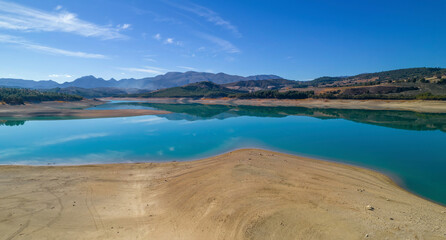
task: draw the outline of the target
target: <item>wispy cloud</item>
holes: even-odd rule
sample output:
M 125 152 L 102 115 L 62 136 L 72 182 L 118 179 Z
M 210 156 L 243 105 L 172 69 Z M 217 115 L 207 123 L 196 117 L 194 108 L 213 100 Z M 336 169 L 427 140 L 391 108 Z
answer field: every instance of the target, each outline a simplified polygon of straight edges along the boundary
M 167 44 L 173 44 L 174 43 L 174 39 L 172 38 L 169 38 L 165 39 L 164 43 Z
M 66 32 L 88 37 L 96 37 L 104 39 L 121 39 L 127 37 L 118 32 L 124 26 L 128 26 L 125 24 L 118 28 L 114 28 L 106 26 L 101 26 L 79 19 L 76 14 L 65 11 L 57 11 L 62 9 L 61 5 L 56 7 L 57 12 L 47 12 L 14 3 L 6 2 L 0 0 L 0 28 L 12 30 L 25 31 L 34 31 L 57 32 Z
M 150 54 L 147 55 L 143 56 L 143 60 L 145 61 L 154 62 L 154 63 L 158 61 L 157 60 L 153 58 L 157 56 L 156 55 Z
M 92 134 L 88 134 L 76 135 L 68 137 L 62 138 L 46 141 L 41 142 L 36 145 L 42 146 L 46 146 L 59 144 L 73 141 L 80 140 L 84 140 L 94 138 L 105 137 L 110 135 L 106 133 L 90 133 Z
M 163 44 L 171 44 L 181 46 L 183 45 L 183 42 L 179 41 L 175 41 L 175 39 L 171 37 L 169 37 L 163 38 L 160 33 L 158 33 L 154 35 L 153 38 L 158 41 L 163 42 Z
M 101 54 L 86 53 L 84 52 L 76 51 L 72 51 L 60 49 L 37 44 L 20 38 L 8 35 L 4 35 L 0 34 L 0 42 L 4 43 L 8 43 L 18 45 L 28 49 L 37 51 L 49 54 L 66 56 L 73 57 L 88 58 L 99 59 L 103 59 L 107 58 L 107 57 Z
M 156 22 L 168 23 L 173 24 L 182 24 L 182 22 L 175 18 L 169 16 L 169 17 L 162 15 L 158 12 L 152 11 L 145 9 L 138 8 L 134 7 L 131 7 L 135 14 L 139 15 L 143 15 L 148 14 L 152 16 L 153 16 L 153 20 Z
M 228 53 L 234 54 L 235 53 L 240 53 L 241 51 L 235 46 L 230 42 L 228 41 L 215 36 L 204 33 L 198 33 L 197 35 L 202 38 L 211 42 L 218 46 L 219 46 L 220 50 L 225 52 Z
M 146 67 L 138 68 L 132 67 L 128 67 L 118 68 L 121 70 L 132 72 L 140 72 L 153 74 L 157 74 L 157 75 L 166 73 L 167 71 L 166 69 L 154 67 L 148 66 L 144 66 Z
M 118 24 L 117 26 L 118 30 L 125 30 L 130 28 L 131 26 L 131 24 Z
M 143 58 L 143 60 L 156 63 L 158 61 L 152 58 L 145 58 L 147 57 Z
M 54 78 L 71 78 L 74 77 L 68 74 L 51 74 L 47 77 Z
M 182 66 L 177 66 L 177 68 L 179 68 L 191 71 L 196 71 L 197 69 L 192 67 Z
M 158 33 L 154 35 L 153 38 L 157 40 L 161 40 L 162 38 L 160 33 Z
M 241 37 L 241 33 L 239 32 L 237 27 L 232 24 L 227 20 L 223 19 L 219 14 L 212 10 L 203 6 L 195 4 L 189 3 L 191 4 L 184 4 L 182 5 L 170 2 L 166 2 L 170 5 L 183 10 L 194 14 L 205 19 L 209 22 L 214 24 L 214 25 L 222 27 L 230 31 L 235 35 L 238 37 Z

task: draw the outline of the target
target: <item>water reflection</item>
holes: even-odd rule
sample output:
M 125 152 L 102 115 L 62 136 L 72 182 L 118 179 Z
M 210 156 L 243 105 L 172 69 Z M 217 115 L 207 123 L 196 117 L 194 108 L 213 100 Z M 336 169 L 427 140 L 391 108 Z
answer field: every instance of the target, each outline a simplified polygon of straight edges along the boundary
M 446 133 L 446 114 L 432 113 L 419 113 L 407 111 L 367 110 L 337 109 L 308 108 L 298 107 L 269 107 L 247 106 L 214 105 L 192 104 L 175 104 L 126 102 L 128 103 L 115 103 L 120 109 L 126 106 L 134 108 L 144 108 L 164 110 L 172 112 L 174 114 L 160 115 L 158 116 L 172 120 L 184 120 L 193 121 L 209 119 L 222 119 L 244 116 L 267 117 L 274 117 L 279 118 L 291 115 L 315 117 L 321 119 L 339 119 L 339 118 L 356 122 L 376 125 L 398 129 L 426 131 L 427 130 L 440 130 Z
M 0 120 L 0 126 L 21 126 L 25 124 L 25 121 L 23 120 Z

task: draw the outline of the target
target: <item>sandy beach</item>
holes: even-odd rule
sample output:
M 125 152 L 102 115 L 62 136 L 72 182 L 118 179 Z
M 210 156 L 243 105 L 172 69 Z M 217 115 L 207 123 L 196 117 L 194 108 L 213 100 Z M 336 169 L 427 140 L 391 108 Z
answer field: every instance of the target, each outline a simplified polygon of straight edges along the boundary
M 267 99 L 232 99 L 228 98 L 216 99 L 200 99 L 178 98 L 104 98 L 101 100 L 128 100 L 158 103 L 194 103 L 205 104 L 228 105 L 262 106 L 273 107 L 281 106 L 290 107 L 320 108 L 331 109 L 346 109 L 369 110 L 390 110 L 409 111 L 427 113 L 446 113 L 446 101 L 405 100 L 360 100 L 338 99 L 313 99 L 291 100 Z
M 127 109 L 105 110 L 83 110 L 86 108 L 104 104 L 105 102 L 87 99 L 74 102 L 59 102 L 55 101 L 38 103 L 28 103 L 24 105 L 0 105 L 0 117 L 15 118 L 24 119 L 40 117 L 63 118 L 65 117 L 70 118 L 96 118 L 117 117 L 136 116 L 160 114 L 165 114 L 170 112 L 165 111 L 138 109 Z
M 0 239 L 229 239 L 446 239 L 446 208 L 416 196 L 395 185 L 388 177 L 373 171 L 351 166 L 256 149 L 244 149 L 201 160 L 184 162 L 67 166 L 0 166 Z

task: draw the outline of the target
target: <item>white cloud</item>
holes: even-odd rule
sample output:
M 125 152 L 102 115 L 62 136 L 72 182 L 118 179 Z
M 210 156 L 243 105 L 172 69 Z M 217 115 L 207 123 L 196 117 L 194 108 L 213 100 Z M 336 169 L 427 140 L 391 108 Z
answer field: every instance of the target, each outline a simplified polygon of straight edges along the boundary
M 159 32 L 152 37 L 156 40 L 164 42 L 162 43 L 165 44 L 172 44 L 180 46 L 184 45 L 183 44 L 183 42 L 179 41 L 175 41 L 174 38 L 170 37 L 165 38 L 165 39 L 166 40 L 162 41 L 163 39 L 163 38 Z
M 134 72 L 141 72 L 145 73 L 156 74 L 157 75 L 166 73 L 167 70 L 166 69 L 154 67 L 147 66 L 142 68 L 129 67 L 123 68 L 118 68 L 125 71 Z
M 151 62 L 157 62 L 157 60 L 153 57 L 156 57 L 156 55 L 150 54 L 146 55 L 144 55 L 143 58 L 143 60 Z
M 179 68 L 191 71 L 196 71 L 197 69 L 192 67 L 182 66 L 177 66 L 177 68 Z
M 4 35 L 0 34 L 0 42 L 5 43 L 7 43 L 19 45 L 28 49 L 37 51 L 49 54 L 67 56 L 71 57 L 90 58 L 99 59 L 103 59 L 107 58 L 107 57 L 101 54 L 97 54 L 81 52 L 77 51 L 72 51 L 60 49 L 46 46 L 33 43 L 20 38 L 8 35 Z
M 241 51 L 235 46 L 230 42 L 226 40 L 213 36 L 208 34 L 202 33 L 198 33 L 198 36 L 215 44 L 219 47 L 221 51 L 225 51 L 225 52 L 233 54 L 236 53 L 240 53 Z
M 195 4 L 189 4 L 189 6 L 176 4 L 169 2 L 167 2 L 171 5 L 175 7 L 192 13 L 200 17 L 202 17 L 206 19 L 206 21 L 213 23 L 215 25 L 220 26 L 230 31 L 238 37 L 241 37 L 241 35 L 236 26 L 235 26 L 228 21 L 219 16 L 219 14 L 208 8 Z
M 74 77 L 68 74 L 51 74 L 47 77 L 54 78 L 71 78 Z
M 173 44 L 174 43 L 174 39 L 172 38 L 168 38 L 163 42 L 166 44 Z
M 91 134 L 86 134 L 78 135 L 62 138 L 46 141 L 41 142 L 36 145 L 43 146 L 54 145 L 69 142 L 79 140 L 84 140 L 94 138 L 96 138 L 108 136 L 110 135 L 106 133 L 93 133 Z
M 120 30 L 125 30 L 130 28 L 131 26 L 131 24 L 121 24 L 123 25 L 119 24 L 118 23 L 117 28 Z
M 25 31 L 63 32 L 66 32 L 88 37 L 96 37 L 104 39 L 113 39 L 125 38 L 127 37 L 118 32 L 120 30 L 110 27 L 97 25 L 80 19 L 74 14 L 66 11 L 48 12 L 43 11 L 14 3 L 5 2 L 0 0 L 0 28 L 12 30 Z M 60 10 L 59 6 L 55 9 Z
M 56 11 L 58 11 L 62 9 L 63 7 L 61 5 L 57 5 L 55 8 Z
M 161 40 L 161 34 L 159 33 L 156 34 L 152 37 L 157 40 Z

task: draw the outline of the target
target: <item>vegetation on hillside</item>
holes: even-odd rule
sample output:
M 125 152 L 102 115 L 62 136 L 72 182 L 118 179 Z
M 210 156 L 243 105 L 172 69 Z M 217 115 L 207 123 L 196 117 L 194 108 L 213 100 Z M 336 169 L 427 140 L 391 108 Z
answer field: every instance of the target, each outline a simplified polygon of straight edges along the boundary
M 230 96 L 230 97 L 242 99 L 303 99 L 310 98 L 314 96 L 314 92 L 312 91 L 289 91 L 281 92 L 277 90 L 263 90 L 254 92 L 246 93 L 242 93 L 231 95 Z
M 409 68 L 407 69 L 402 69 L 372 73 L 366 73 L 353 76 L 343 77 L 322 77 L 306 82 L 300 82 L 300 86 L 310 86 L 319 87 L 327 85 L 332 85 L 341 84 L 341 81 L 343 86 L 372 85 L 383 83 L 434 83 L 441 84 L 445 82 L 446 74 L 446 69 L 442 68 Z
M 265 89 L 279 89 L 285 87 L 292 86 L 296 85 L 297 82 L 292 80 L 280 79 L 270 79 L 268 80 L 252 80 L 242 81 L 225 84 L 223 84 L 223 86 L 229 88 L 250 89 L 254 88 Z
M 15 88 L 0 88 L 0 102 L 3 102 L 7 104 L 23 104 L 26 102 L 31 102 L 54 101 L 78 101 L 83 99 L 79 96 L 59 93 L 49 92 L 44 92 L 36 90 L 25 89 Z
M 55 88 L 44 91 L 50 92 L 67 94 L 81 96 L 87 98 L 93 98 L 112 97 L 127 94 L 128 92 L 122 89 L 114 88 L 86 88 L 72 87 L 69 87 L 65 88 Z
M 404 99 L 411 100 L 415 99 L 426 100 L 446 100 L 446 69 L 438 68 L 410 68 L 374 73 L 368 73 L 345 77 L 323 77 L 310 81 L 305 82 L 301 81 L 293 81 L 282 79 L 258 80 L 241 81 L 227 84 L 220 85 L 210 82 L 202 82 L 191 84 L 181 87 L 168 88 L 157 91 L 141 94 L 135 94 L 131 96 L 144 97 L 176 98 L 180 97 L 199 98 L 216 98 L 225 97 L 245 99 L 263 98 L 276 99 L 298 99 L 313 98 L 336 99 Z
M 141 94 L 131 94 L 127 96 L 143 97 L 152 98 L 179 98 L 183 97 L 194 98 L 200 98 L 207 97 L 211 98 L 226 97 L 231 94 L 235 94 L 240 92 L 238 91 L 229 89 L 214 83 L 205 81 L 206 82 L 200 82 L 191 84 L 181 87 L 176 87 L 164 89 L 157 91 Z

